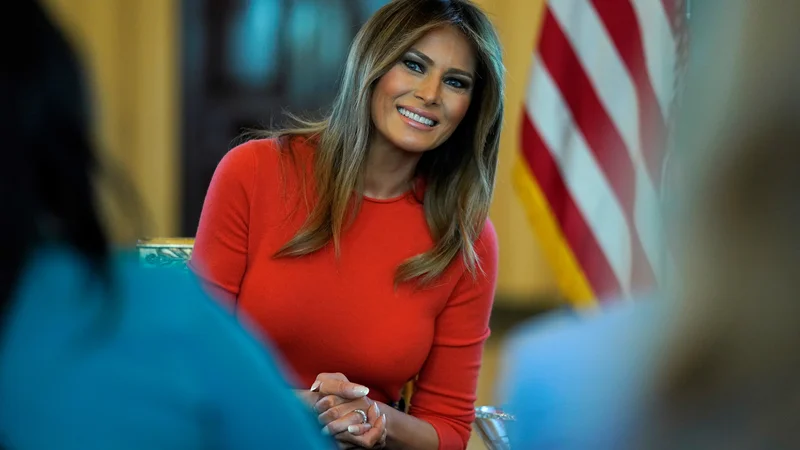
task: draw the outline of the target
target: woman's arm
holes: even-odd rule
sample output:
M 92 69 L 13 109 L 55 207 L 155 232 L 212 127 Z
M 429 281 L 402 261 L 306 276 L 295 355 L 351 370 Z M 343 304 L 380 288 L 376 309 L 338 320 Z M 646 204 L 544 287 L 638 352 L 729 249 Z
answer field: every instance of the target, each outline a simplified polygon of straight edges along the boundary
M 490 333 L 489 320 L 495 293 L 498 265 L 498 249 L 496 232 L 488 220 L 475 246 L 480 262 L 480 269 L 475 277 L 467 272 L 463 274 L 446 306 L 436 319 L 433 345 L 415 384 L 409 412 L 413 417 L 429 423 L 436 432 L 439 442 L 438 449 L 461 450 L 466 449 L 475 415 L 475 406 L 478 377 L 482 360 L 484 344 Z M 409 439 L 405 433 L 409 431 L 402 427 L 393 430 L 395 423 L 389 420 L 389 442 L 405 443 Z
M 438 435 L 431 423 L 400 411 L 388 405 L 378 402 L 380 410 L 386 415 L 387 431 L 386 448 L 392 450 L 418 449 L 423 450 L 429 449 L 434 450 L 440 448 Z
M 235 304 L 246 267 L 249 235 L 250 211 L 256 171 L 256 163 L 253 149 L 254 143 L 246 143 L 228 152 L 218 165 L 207 192 L 201 215 L 189 268 L 200 278 L 208 292 L 217 299 L 230 306 Z

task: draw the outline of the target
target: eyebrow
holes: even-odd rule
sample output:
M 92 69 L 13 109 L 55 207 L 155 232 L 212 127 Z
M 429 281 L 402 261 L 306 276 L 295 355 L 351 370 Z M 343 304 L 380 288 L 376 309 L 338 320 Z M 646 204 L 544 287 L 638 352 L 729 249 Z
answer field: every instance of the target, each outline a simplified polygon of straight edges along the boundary
M 431 65 L 435 65 L 434 61 L 430 57 L 418 50 L 412 48 L 407 52 L 414 55 L 423 60 L 426 64 Z M 474 80 L 474 74 L 470 72 L 461 69 L 455 68 L 451 68 L 446 72 L 461 75 L 470 79 L 470 80 Z

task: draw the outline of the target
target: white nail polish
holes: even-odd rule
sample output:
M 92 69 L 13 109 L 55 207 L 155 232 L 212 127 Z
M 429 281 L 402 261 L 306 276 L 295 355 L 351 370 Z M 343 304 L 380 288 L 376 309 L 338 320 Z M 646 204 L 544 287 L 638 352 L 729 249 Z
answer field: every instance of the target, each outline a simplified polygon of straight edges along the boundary
M 369 393 L 369 389 L 365 387 L 362 386 L 362 387 L 355 388 L 354 391 L 357 395 L 364 396 L 365 396 Z
M 317 389 L 318 389 L 321 384 L 321 381 L 317 380 L 312 385 L 310 389 L 311 392 L 313 392 Z
M 349 427 L 348 425 L 347 431 L 350 433 L 354 433 L 358 431 L 358 426 L 356 425 L 350 425 Z
M 330 435 L 330 431 L 327 426 L 322 429 L 322 434 L 326 436 Z

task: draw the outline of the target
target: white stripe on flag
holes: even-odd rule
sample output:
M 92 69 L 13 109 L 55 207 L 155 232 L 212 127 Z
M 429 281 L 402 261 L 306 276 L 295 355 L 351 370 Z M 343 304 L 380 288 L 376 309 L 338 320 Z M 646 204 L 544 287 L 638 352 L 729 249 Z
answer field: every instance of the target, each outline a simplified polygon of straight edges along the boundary
M 631 0 L 634 9 L 640 26 L 648 74 L 655 92 L 664 118 L 669 117 L 675 74 L 676 52 L 676 45 L 670 24 L 670 19 L 667 15 L 661 0 Z
M 632 218 L 647 258 L 655 272 L 659 261 L 660 251 L 658 245 L 657 230 L 652 228 L 658 220 L 658 197 L 643 158 L 641 147 L 639 120 L 639 101 L 631 76 L 601 19 L 592 4 L 584 0 L 559 0 L 549 4 L 555 18 L 559 22 L 607 113 L 622 137 L 628 154 L 633 164 L 635 183 L 635 194 Z

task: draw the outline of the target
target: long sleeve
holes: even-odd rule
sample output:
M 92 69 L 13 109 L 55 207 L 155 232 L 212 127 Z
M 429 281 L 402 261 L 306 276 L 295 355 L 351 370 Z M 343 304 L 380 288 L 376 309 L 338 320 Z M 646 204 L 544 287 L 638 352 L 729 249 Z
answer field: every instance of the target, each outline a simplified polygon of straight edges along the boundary
M 250 208 L 254 189 L 256 170 L 256 158 L 254 154 L 253 143 L 246 143 L 231 150 L 220 162 L 215 172 L 207 192 L 198 228 L 191 261 L 189 266 L 200 278 L 211 295 L 230 305 L 236 302 L 247 263 L 250 219 Z
M 470 436 L 471 426 L 475 416 L 474 407 L 478 377 L 481 364 L 484 343 L 490 334 L 489 319 L 494 298 L 497 276 L 498 247 L 496 234 L 491 222 L 487 221 L 485 228 L 476 244 L 481 269 L 475 278 L 468 271 L 463 274 L 446 306 L 436 319 L 433 344 L 426 362 L 419 375 L 411 402 L 410 414 L 431 424 L 439 436 L 439 449 L 465 449 Z

